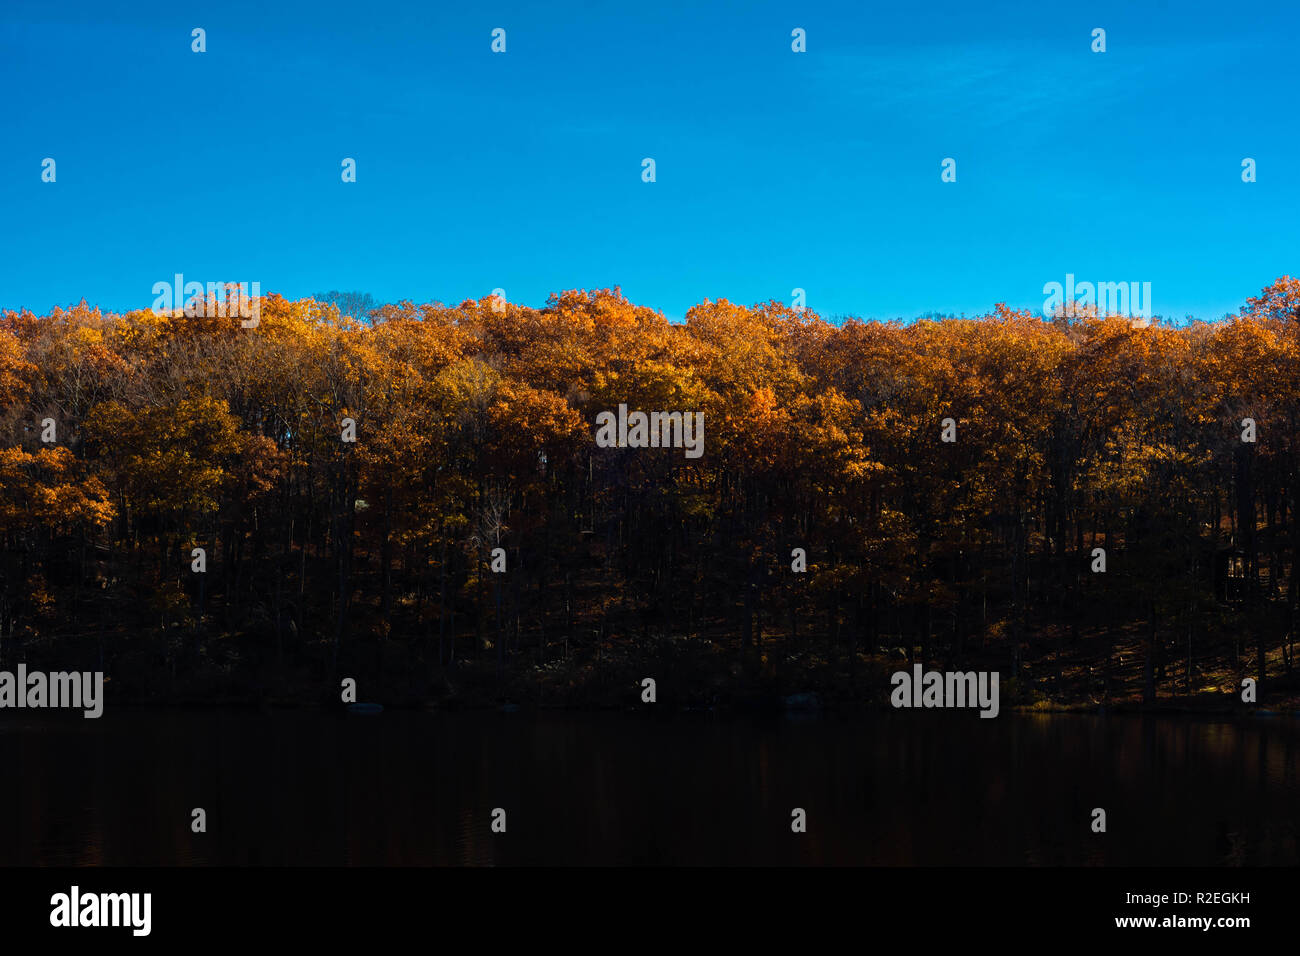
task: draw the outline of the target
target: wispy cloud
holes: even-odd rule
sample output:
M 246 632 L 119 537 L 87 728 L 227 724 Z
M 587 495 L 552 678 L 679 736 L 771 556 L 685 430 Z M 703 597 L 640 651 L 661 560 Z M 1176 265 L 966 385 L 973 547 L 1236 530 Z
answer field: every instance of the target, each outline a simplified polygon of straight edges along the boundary
M 1112 57 L 1093 70 L 1072 61 L 1045 59 L 1041 51 L 1010 50 L 1005 48 L 932 46 L 906 48 L 884 47 L 848 54 L 824 54 L 815 82 L 842 100 L 854 100 L 867 109 L 919 119 L 967 118 L 989 126 L 1011 125 L 1045 117 L 1059 118 L 1063 112 L 1082 107 L 1099 107 L 1120 96 L 1153 67 L 1146 59 Z

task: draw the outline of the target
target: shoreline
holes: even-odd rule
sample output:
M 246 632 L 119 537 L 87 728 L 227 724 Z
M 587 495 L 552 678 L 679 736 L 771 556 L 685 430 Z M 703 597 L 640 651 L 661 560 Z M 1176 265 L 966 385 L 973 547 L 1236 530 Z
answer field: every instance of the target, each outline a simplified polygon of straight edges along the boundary
M 710 716 L 809 719 L 818 718 L 854 719 L 903 711 L 952 712 L 952 708 L 896 708 L 888 704 L 838 701 L 815 707 L 789 707 L 781 701 L 746 701 L 699 706 L 586 704 L 582 705 L 538 705 L 530 702 L 471 700 L 384 703 L 377 699 L 360 703 L 381 705 L 382 711 L 395 713 L 553 715 L 636 714 L 646 716 Z M 1229 719 L 1300 719 L 1300 708 L 1251 708 L 1240 706 L 1177 701 L 1152 705 L 1121 701 L 1109 704 L 1004 705 L 999 716 L 1174 717 Z M 109 703 L 103 713 L 224 711 L 267 714 L 290 712 L 347 715 L 349 705 L 288 698 L 259 700 L 235 697 L 212 700 L 181 699 Z M 19 711 L 28 716 L 63 714 L 65 709 L 0 707 L 0 721 L 6 711 Z M 67 712 L 70 716 L 81 718 L 82 714 Z

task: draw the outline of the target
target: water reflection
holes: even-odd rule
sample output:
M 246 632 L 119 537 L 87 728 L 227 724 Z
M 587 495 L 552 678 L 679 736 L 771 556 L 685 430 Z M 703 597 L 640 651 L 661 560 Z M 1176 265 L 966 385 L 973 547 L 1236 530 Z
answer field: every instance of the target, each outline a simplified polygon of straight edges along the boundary
M 434 714 L 389 712 L 371 719 L 307 713 L 116 713 L 91 722 L 68 716 L 0 720 L 0 863 L 27 865 L 415 865 L 444 864 L 1295 865 L 1300 859 L 1296 819 L 1300 801 L 1300 727 L 1291 719 L 1214 721 L 1179 718 L 1012 716 L 980 721 L 965 714 L 902 714 L 795 721 L 625 715 Z M 191 808 L 207 810 L 208 833 L 190 833 Z M 808 833 L 790 833 L 791 809 L 807 811 Z M 1108 833 L 1090 832 L 1094 807 L 1106 809 Z M 506 810 L 507 834 L 491 833 L 491 812 Z

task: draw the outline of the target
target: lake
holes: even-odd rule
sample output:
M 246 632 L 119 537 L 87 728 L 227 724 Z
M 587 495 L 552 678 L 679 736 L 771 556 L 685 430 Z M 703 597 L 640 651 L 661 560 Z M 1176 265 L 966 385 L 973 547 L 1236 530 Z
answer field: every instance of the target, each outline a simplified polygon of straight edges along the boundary
M 886 713 L 853 717 L 766 718 L 705 715 L 387 712 L 369 718 L 317 712 L 109 711 L 98 720 L 7 712 L 0 721 L 0 865 L 381 865 L 656 864 L 701 865 L 1295 865 L 1300 862 L 1300 723 L 1292 718 L 1217 720 L 1183 717 L 1015 715 L 985 721 L 972 713 Z M 207 833 L 190 832 L 191 809 L 206 809 Z M 807 833 L 791 833 L 792 809 L 806 810 Z M 1094 807 L 1106 809 L 1107 833 L 1090 830 Z M 506 810 L 506 833 L 492 833 L 493 808 Z

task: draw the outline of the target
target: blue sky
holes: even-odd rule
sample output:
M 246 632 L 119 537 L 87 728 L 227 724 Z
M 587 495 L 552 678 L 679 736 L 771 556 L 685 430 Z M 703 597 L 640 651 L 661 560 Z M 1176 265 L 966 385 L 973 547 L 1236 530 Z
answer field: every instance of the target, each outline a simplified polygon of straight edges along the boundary
M 47 309 L 83 299 L 111 310 L 150 306 L 158 280 L 249 281 L 294 298 L 335 288 L 366 290 L 380 300 L 457 301 L 503 288 L 510 300 L 540 306 L 551 291 L 620 285 L 629 298 L 677 318 L 701 299 L 786 300 L 798 286 L 818 313 L 882 318 L 988 311 L 996 301 L 1041 310 L 1047 281 L 1150 281 L 1157 314 L 1217 318 L 1300 262 L 1296 47 L 1300 9 L 1295 3 L 671 3 L 123 3 L 4 0 L 0 19 L 0 308 Z M 507 53 L 490 52 L 492 28 L 507 29 Z M 357 159 L 357 183 L 340 182 L 342 158 Z M 957 183 L 940 182 L 942 158 L 957 159 Z M 207 30 L 207 53 L 191 53 L 191 28 Z M 1107 53 L 1090 52 L 1092 28 L 1107 30 Z M 1241 182 L 1242 158 L 1258 161 L 1258 182 Z M 807 53 L 790 52 L 793 28 L 807 30 Z M 57 160 L 57 182 L 41 183 L 42 158 Z M 657 182 L 641 182 L 642 158 L 655 158 Z

